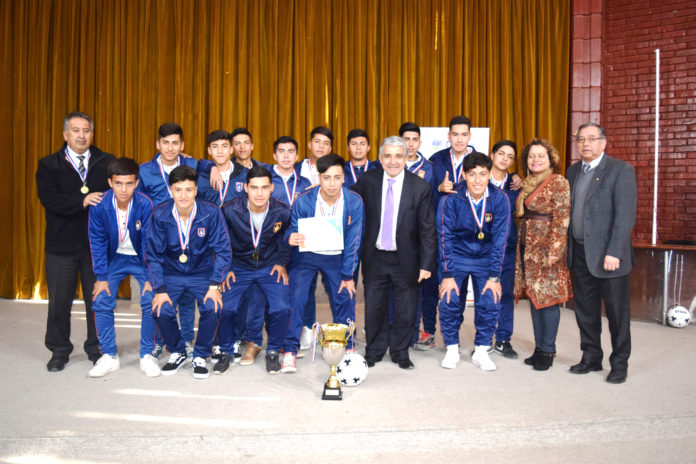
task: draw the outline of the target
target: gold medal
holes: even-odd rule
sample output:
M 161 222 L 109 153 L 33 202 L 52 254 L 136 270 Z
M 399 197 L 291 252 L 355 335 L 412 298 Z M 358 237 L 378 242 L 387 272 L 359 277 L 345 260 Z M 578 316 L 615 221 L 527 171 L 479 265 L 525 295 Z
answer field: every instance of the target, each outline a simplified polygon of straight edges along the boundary
M 188 258 L 186 254 L 182 253 L 179 258 L 179 260 L 182 264 L 187 262 L 188 260 Z
M 252 255 L 252 259 L 254 260 L 258 260 L 258 252 L 255 250 Z
M 479 240 L 483 240 L 485 235 L 484 234 L 482 231 L 480 233 L 479 231 L 478 238 Z
M 83 185 L 80 190 L 81 193 L 84 194 L 88 194 L 89 192 L 89 188 L 85 185 L 87 184 L 83 184 Z

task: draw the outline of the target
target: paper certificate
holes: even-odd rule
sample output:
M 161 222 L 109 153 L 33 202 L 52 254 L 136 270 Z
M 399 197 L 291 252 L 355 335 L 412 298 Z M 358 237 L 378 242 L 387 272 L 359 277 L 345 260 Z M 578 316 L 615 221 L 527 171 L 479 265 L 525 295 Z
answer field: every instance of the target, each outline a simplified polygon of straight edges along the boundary
M 315 217 L 303 218 L 298 219 L 298 232 L 305 236 L 304 246 L 299 247 L 299 252 L 322 252 L 341 251 L 344 247 L 342 221 L 342 217 L 330 216 L 319 216 Z

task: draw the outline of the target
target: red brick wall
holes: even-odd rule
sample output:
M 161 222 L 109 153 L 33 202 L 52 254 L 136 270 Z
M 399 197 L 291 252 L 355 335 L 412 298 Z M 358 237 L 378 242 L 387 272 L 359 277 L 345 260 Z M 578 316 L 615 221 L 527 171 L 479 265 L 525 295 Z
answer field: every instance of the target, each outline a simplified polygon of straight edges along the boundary
M 660 147 L 658 204 L 658 243 L 673 239 L 687 239 L 696 241 L 696 2 L 692 0 L 610 0 L 574 0 L 574 28 L 583 27 L 583 21 L 576 21 L 575 16 L 584 16 L 590 21 L 589 36 L 574 33 L 573 48 L 579 35 L 591 43 L 594 38 L 592 20 L 599 9 L 602 17 L 601 56 L 601 103 L 600 122 L 608 133 L 608 153 L 635 165 L 639 191 L 637 223 L 633 235 L 636 242 L 650 242 L 652 233 L 653 175 L 655 111 L 655 49 L 659 47 L 661 60 Z M 573 131 L 583 112 L 576 110 L 574 97 L 569 122 Z M 589 73 L 573 59 L 573 72 Z M 570 157 L 574 160 L 578 159 L 577 151 L 573 151 Z M 590 71 L 590 84 L 595 84 Z M 590 53 L 590 60 L 594 61 L 594 54 Z M 574 78 L 572 82 L 584 82 Z

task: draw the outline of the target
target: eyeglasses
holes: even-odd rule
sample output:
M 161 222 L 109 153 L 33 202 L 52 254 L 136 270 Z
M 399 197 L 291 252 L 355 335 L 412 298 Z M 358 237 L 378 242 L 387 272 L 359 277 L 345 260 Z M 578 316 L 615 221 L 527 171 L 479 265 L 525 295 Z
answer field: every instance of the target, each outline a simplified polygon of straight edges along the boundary
M 582 145 L 586 142 L 593 143 L 603 138 L 601 137 L 597 137 L 591 136 L 589 137 L 577 137 L 576 140 L 577 143 Z

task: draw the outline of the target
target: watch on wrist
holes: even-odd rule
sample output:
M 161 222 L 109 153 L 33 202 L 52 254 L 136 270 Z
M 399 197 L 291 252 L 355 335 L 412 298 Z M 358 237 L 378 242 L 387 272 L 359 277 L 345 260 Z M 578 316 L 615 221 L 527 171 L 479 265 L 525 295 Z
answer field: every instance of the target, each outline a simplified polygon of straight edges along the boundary
M 217 285 L 211 285 L 209 286 L 209 290 L 215 290 L 220 291 L 220 286 L 219 284 Z
M 500 281 L 499 277 L 489 277 L 488 280 L 493 282 L 497 282 L 496 283 Z

